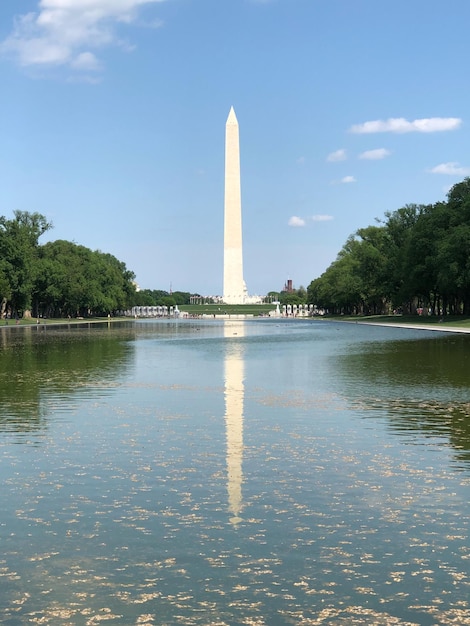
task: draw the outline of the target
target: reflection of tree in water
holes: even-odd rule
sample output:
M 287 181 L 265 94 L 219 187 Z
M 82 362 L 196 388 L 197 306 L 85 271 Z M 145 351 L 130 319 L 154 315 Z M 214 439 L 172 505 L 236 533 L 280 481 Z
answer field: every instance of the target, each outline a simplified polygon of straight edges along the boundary
M 470 461 L 470 337 L 457 335 L 447 336 L 439 335 L 431 339 L 362 343 L 357 351 L 343 355 L 335 361 L 335 367 L 345 380 L 344 392 L 351 401 L 367 414 L 386 410 L 389 419 L 391 431 L 404 435 L 410 435 L 417 432 L 428 437 L 445 437 L 457 452 L 456 456 L 459 460 Z
M 63 404 L 66 399 L 72 400 L 85 390 L 90 394 L 90 386 L 104 390 L 116 376 L 122 375 L 129 349 L 129 343 L 125 341 L 129 334 L 102 327 L 91 328 L 82 326 L 72 329 L 40 326 L 14 329 L 5 329 L 0 332 L 0 432 L 26 432 L 42 430 L 47 427 L 47 417 L 58 400 Z

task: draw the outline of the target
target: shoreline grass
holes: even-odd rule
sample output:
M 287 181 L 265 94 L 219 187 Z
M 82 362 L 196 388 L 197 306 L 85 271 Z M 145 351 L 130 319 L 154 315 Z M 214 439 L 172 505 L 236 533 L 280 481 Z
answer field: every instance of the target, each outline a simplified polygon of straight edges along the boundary
M 13 319 L 3 319 L 0 323 L 0 328 L 12 328 L 51 325 L 75 325 L 91 323 L 98 323 L 129 320 L 132 318 L 122 317 L 101 317 L 79 318 L 38 318 L 32 317 L 30 318 L 21 318 L 17 320 Z

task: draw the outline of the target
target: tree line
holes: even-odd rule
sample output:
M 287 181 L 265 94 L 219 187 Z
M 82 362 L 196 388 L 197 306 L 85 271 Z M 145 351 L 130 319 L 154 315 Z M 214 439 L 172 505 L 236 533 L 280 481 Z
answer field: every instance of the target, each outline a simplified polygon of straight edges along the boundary
M 13 219 L 0 218 L 0 317 L 56 317 L 102 315 L 113 314 L 134 304 L 136 290 L 134 273 L 128 270 L 124 264 L 111 254 L 95 251 L 65 240 L 58 240 L 41 245 L 38 239 L 53 226 L 42 214 L 15 210 Z
M 190 304 L 191 292 L 173 291 L 169 292 L 164 290 L 159 290 L 143 289 L 138 291 L 134 300 L 134 304 L 137 306 L 165 306 L 169 307 L 178 305 L 185 305 Z
M 312 281 L 306 291 L 302 288 L 290 294 L 282 292 L 276 295 L 281 301 L 313 304 L 334 314 L 385 314 L 396 310 L 406 313 L 413 313 L 422 308 L 437 314 L 470 315 L 470 177 L 450 189 L 446 200 L 427 205 L 409 204 L 393 212 L 385 212 L 385 218 L 374 225 L 359 229 L 349 237 L 334 261 L 320 277 Z M 0 216 L 0 317 L 29 316 L 60 317 L 73 316 L 108 315 L 135 305 L 183 305 L 189 303 L 190 292 L 170 292 L 159 290 L 136 291 L 135 274 L 114 256 L 63 240 L 39 244 L 39 238 L 53 227 L 42 214 L 15 210 L 13 220 Z
M 406 313 L 414 313 L 422 308 L 441 315 L 470 315 L 470 177 L 451 188 L 447 196 L 447 200 L 427 205 L 409 204 L 393 212 L 385 212 L 385 218 L 376 225 L 361 228 L 349 237 L 335 260 L 320 277 L 312 281 L 307 289 L 308 302 L 322 307 L 335 314 L 384 314 L 396 310 Z

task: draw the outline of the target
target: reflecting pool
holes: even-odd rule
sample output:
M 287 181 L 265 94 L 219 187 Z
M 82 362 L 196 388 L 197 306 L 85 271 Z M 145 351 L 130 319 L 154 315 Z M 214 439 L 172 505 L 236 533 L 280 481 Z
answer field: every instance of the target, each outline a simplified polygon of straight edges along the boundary
M 25 624 L 80 625 L 110 624 L 133 625 L 403 625 L 470 624 L 470 336 L 326 321 L 253 319 L 249 320 L 135 321 L 76 326 L 0 328 L 0 473 L 2 506 L 0 512 L 0 624 L 10 626 Z

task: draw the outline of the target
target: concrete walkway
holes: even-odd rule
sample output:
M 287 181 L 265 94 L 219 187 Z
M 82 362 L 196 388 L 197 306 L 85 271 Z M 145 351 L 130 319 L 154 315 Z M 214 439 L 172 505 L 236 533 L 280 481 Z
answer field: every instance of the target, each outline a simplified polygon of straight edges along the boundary
M 383 322 L 363 321 L 351 322 L 351 323 L 355 323 L 376 326 L 402 328 L 418 330 L 425 330 L 439 332 L 448 332 L 468 334 L 470 333 L 470 328 L 453 326 L 446 326 L 445 323 L 429 324 L 430 325 L 422 324 L 411 324 L 396 322 Z

